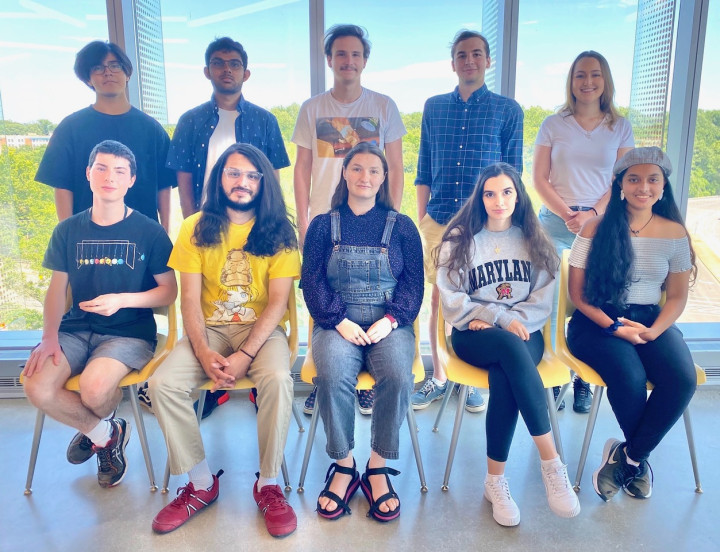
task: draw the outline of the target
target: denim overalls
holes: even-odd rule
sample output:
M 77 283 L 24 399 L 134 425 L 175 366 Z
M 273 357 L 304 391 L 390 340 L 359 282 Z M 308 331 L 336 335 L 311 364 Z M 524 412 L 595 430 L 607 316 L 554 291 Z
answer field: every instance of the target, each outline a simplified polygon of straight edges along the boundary
M 380 247 L 341 245 L 340 213 L 335 209 L 331 213 L 331 238 L 334 245 L 327 269 L 327 277 L 332 289 L 340 294 L 343 301 L 347 306 L 347 318 L 366 329 L 385 315 L 385 303 L 392 299 L 397 281 L 391 272 L 388 249 L 397 214 L 394 210 L 389 211 L 387 216 Z

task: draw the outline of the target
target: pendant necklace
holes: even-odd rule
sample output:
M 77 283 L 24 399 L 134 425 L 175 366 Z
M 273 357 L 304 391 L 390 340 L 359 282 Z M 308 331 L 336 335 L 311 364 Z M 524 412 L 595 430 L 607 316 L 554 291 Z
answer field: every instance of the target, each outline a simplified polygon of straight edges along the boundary
M 638 236 L 640 232 L 646 228 L 653 219 L 654 217 L 654 213 L 652 213 L 650 219 L 639 229 L 637 230 L 633 230 L 630 226 L 630 231 L 634 236 Z

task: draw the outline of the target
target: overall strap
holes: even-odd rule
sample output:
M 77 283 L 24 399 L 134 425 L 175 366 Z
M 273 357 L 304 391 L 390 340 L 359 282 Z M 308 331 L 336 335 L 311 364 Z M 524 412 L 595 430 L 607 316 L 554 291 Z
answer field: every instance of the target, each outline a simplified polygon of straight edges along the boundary
M 392 233 L 396 219 L 398 214 L 397 211 L 390 210 L 387 215 L 386 222 L 384 230 L 381 241 L 381 247 L 386 250 L 389 245 Z
M 339 211 L 336 209 L 331 211 L 331 239 L 336 249 L 339 245 L 341 240 L 340 217 Z

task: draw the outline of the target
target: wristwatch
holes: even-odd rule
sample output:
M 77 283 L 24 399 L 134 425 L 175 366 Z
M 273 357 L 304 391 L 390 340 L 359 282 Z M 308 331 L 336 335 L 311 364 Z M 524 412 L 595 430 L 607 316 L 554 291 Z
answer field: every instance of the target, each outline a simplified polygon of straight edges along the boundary
M 624 326 L 624 325 L 620 320 L 616 319 L 611 325 L 605 328 L 603 328 L 603 332 L 609 335 L 613 335 L 617 331 L 619 327 Z
M 396 319 L 391 315 L 390 314 L 386 314 L 384 317 L 388 319 L 391 323 L 391 327 L 392 329 L 396 329 L 398 327 L 398 323 Z

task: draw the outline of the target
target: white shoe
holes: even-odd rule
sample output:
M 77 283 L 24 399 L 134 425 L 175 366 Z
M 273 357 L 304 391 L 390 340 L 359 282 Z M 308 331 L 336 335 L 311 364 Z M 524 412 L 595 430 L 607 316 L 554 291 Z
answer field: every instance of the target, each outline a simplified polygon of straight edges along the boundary
M 578 498 L 571 485 L 567 472 L 567 466 L 557 457 L 547 465 L 541 465 L 542 476 L 545 487 L 550 508 L 555 514 L 561 517 L 568 518 L 577 516 L 581 510 Z
M 519 524 L 520 520 L 520 512 L 517 505 L 511 496 L 507 480 L 503 475 L 493 475 L 487 474 L 484 486 L 484 495 L 486 499 L 492 503 L 493 517 L 498 524 L 505 526 L 515 526 Z

